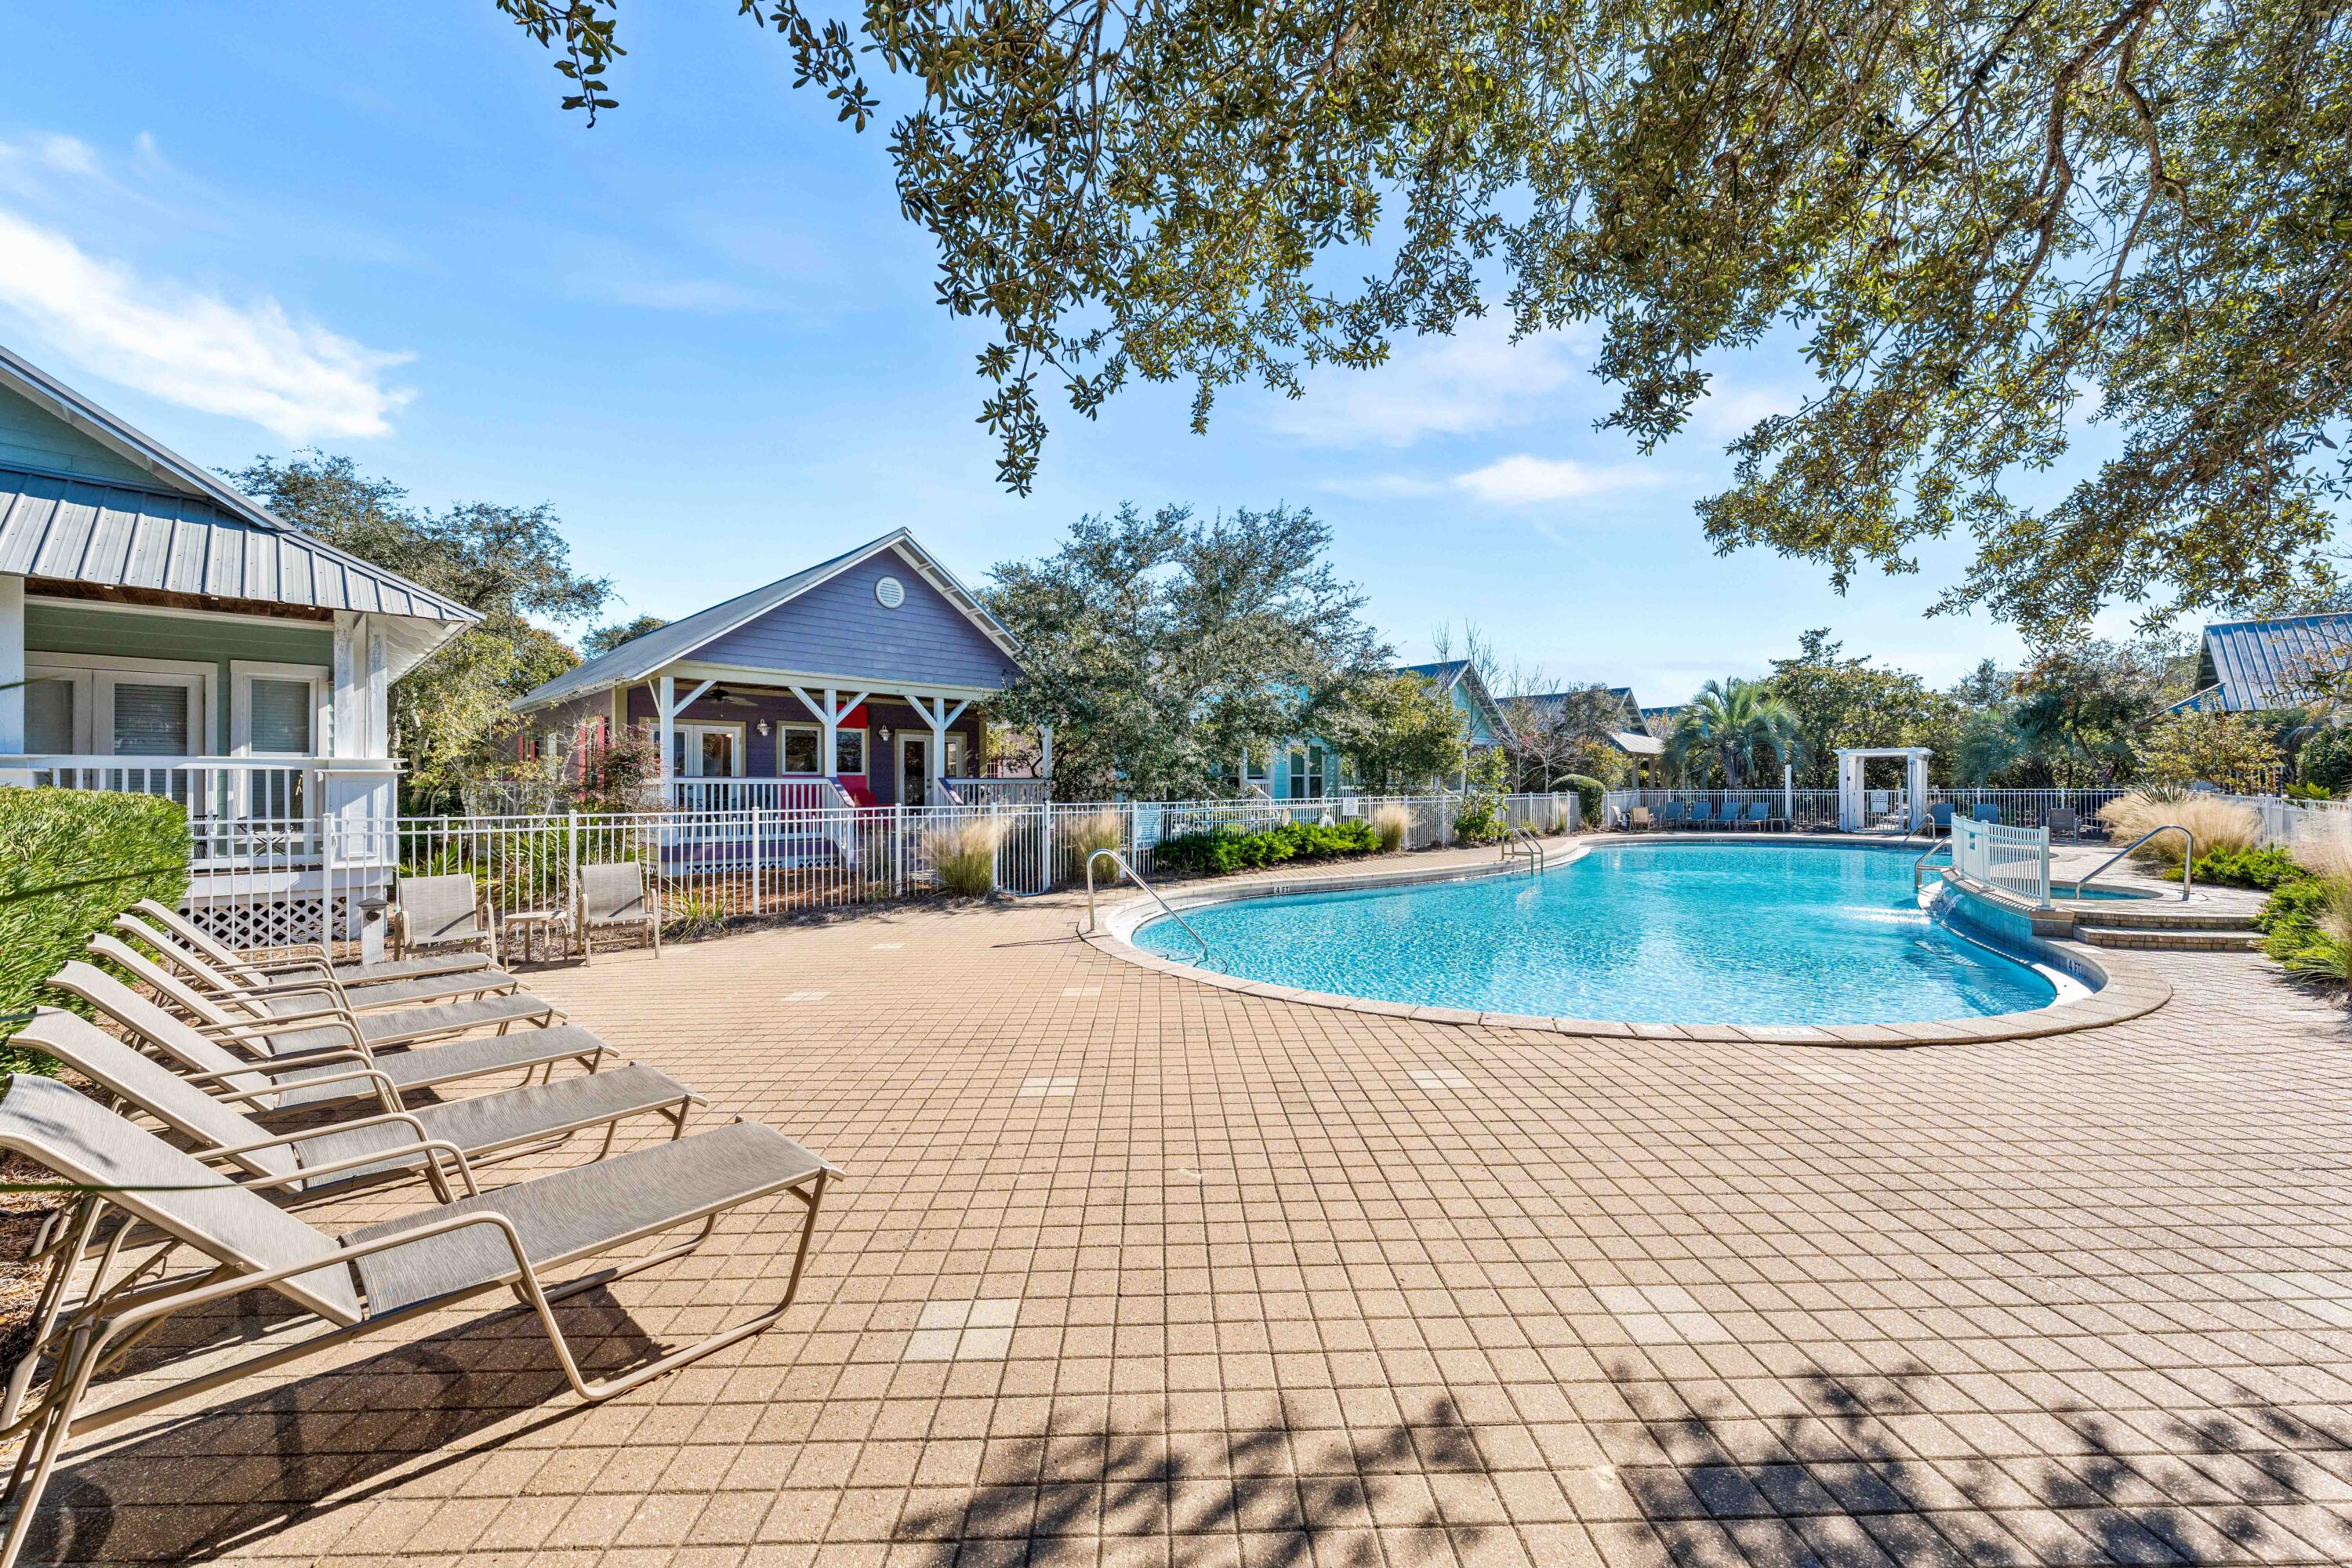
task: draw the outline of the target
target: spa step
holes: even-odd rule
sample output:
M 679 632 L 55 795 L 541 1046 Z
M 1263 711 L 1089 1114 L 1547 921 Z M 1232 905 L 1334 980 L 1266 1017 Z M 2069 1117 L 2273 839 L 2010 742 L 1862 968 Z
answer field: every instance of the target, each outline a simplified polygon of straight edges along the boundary
M 2249 928 L 2250 911 L 2167 907 L 2149 900 L 2140 904 L 2076 913 L 2076 929 L 2085 931 L 2095 929 L 2191 931 L 2242 931 Z
M 2263 942 L 2262 933 L 2241 924 L 2231 929 L 2189 928 L 2170 925 L 2164 928 L 2111 925 L 2077 925 L 2077 936 L 2088 944 L 2109 948 L 2195 952 L 2258 951 Z

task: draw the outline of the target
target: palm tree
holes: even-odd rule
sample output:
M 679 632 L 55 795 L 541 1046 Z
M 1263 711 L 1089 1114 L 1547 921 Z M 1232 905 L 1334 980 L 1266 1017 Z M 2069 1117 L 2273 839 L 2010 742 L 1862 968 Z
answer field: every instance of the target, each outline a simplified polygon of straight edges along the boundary
M 1761 776 L 1766 766 L 1801 763 L 1803 749 L 1797 715 L 1787 703 L 1772 694 L 1769 683 L 1730 678 L 1708 681 L 1681 713 L 1666 748 L 1667 762 L 1680 775 L 1705 774 L 1719 763 L 1727 788 L 1741 788 L 1750 774 Z

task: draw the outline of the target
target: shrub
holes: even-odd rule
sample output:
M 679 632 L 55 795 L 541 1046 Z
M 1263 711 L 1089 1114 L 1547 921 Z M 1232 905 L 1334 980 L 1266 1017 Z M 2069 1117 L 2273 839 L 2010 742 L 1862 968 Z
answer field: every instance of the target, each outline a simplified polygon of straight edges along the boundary
M 1322 860 L 1371 853 L 1381 847 L 1379 835 L 1371 824 L 1352 820 L 1330 825 L 1292 823 L 1256 832 L 1223 828 L 1163 839 L 1154 852 L 1161 868 L 1194 875 L 1222 875 L 1297 860 Z
M 941 888 L 953 896 L 985 898 L 994 889 L 994 858 L 1003 836 L 1000 824 L 989 818 L 974 818 L 925 836 L 925 854 L 933 861 Z
M 1375 836 L 1379 851 L 1382 853 L 1395 853 L 1406 844 L 1412 826 L 1412 814 L 1408 808 L 1399 805 L 1391 804 L 1381 806 L 1370 816 L 1370 825 Z
M 1069 862 L 1064 874 L 1071 881 L 1083 882 L 1086 866 L 1092 856 L 1102 849 L 1121 850 L 1123 844 L 1121 816 L 1114 811 L 1098 811 L 1068 821 L 1062 826 L 1062 843 Z
M 2296 763 L 2297 780 L 2304 787 L 2332 796 L 2352 788 L 2352 731 L 2330 728 L 2319 731 L 2305 742 L 2298 753 Z
M 2310 879 L 2310 873 L 2283 848 L 2273 846 L 2246 849 L 2217 849 L 2200 854 L 2194 867 L 2194 880 L 2229 886 L 2271 890 L 2294 881 Z
M 1579 801 L 1580 825 L 1587 829 L 1598 828 L 1604 820 L 1604 801 L 1608 787 L 1601 780 L 1585 774 L 1570 774 L 1560 782 L 1575 793 Z
M 2136 790 L 2106 804 L 2098 814 L 2114 837 L 2127 842 L 2165 825 L 2184 827 L 2194 836 L 2200 857 L 2212 851 L 2253 849 L 2261 840 L 2261 818 L 2252 808 L 2222 800 L 2207 794 L 2158 787 Z M 2167 834 L 2136 849 L 2135 858 L 2147 863 L 2178 867 L 2184 846 L 2176 835 Z
M 2275 892 L 2256 921 L 2267 933 L 2264 952 L 2292 972 L 2336 980 L 2352 979 L 2352 883 L 2337 879 L 2313 879 L 2290 884 Z
M 189 842 L 185 814 L 169 799 L 140 795 L 11 787 L 0 789 L 0 1041 L 12 1035 L 43 995 L 45 983 L 65 961 L 82 956 L 86 941 L 143 897 L 176 905 L 188 888 Z M 50 1070 L 54 1065 L 38 1054 L 0 1043 L 0 1070 Z
M 2253 924 L 2268 937 L 2293 932 L 2314 924 L 2327 900 L 2327 884 L 2319 879 L 2307 877 L 2280 885 L 2253 919 Z

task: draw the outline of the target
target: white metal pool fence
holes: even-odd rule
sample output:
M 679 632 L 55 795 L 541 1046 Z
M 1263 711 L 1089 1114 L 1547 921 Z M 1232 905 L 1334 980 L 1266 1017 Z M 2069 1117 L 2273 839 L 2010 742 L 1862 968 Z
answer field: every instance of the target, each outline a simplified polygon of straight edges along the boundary
M 1769 787 L 1739 790 L 1637 789 L 1609 791 L 1603 806 L 1607 826 L 1629 826 L 1634 806 L 1645 807 L 1654 822 L 1663 819 L 1670 805 L 1685 819 L 1697 805 L 1706 807 L 1706 826 L 1721 826 L 1737 812 L 1741 827 L 1761 826 L 1752 817 L 1756 805 L 1764 804 L 1775 826 L 1785 822 L 1798 830 L 1831 830 L 1839 825 L 1839 791 L 1832 789 Z M 1954 817 L 1969 817 L 1980 805 L 1995 808 L 2002 824 L 2041 827 L 2058 811 L 2074 811 L 2080 826 L 2094 826 L 2099 808 L 2126 792 L 2122 789 L 1929 789 L 1927 805 L 1951 805 Z M 1899 821 L 1906 816 L 1907 793 L 1900 789 L 1865 791 L 1865 816 L 1874 822 Z
M 998 890 L 1023 897 L 1083 884 L 1086 858 L 1100 847 L 1118 848 L 1146 878 L 1160 874 L 1160 846 L 1188 834 L 1325 822 L 1397 822 L 1404 850 L 1453 843 L 1464 797 L 1343 795 L 1316 800 L 1057 803 L 1004 800 L 948 806 L 558 814 L 328 819 L 309 835 L 253 836 L 236 863 L 199 877 L 191 905 L 224 933 L 259 945 L 351 936 L 366 904 L 387 897 L 393 877 L 457 873 L 475 878 L 493 916 L 558 907 L 579 866 L 628 860 L 646 866 L 670 923 L 710 926 L 730 919 L 892 900 L 940 885 L 943 859 L 984 856 Z M 1577 796 L 1565 794 L 1505 795 L 1502 814 L 1511 824 L 1540 833 L 1575 832 L 1580 821 Z
M 1950 844 L 1953 868 L 1962 877 L 2008 892 L 2038 907 L 2046 907 L 2050 900 L 2050 836 L 2047 827 L 2025 827 L 1974 821 L 1955 814 Z

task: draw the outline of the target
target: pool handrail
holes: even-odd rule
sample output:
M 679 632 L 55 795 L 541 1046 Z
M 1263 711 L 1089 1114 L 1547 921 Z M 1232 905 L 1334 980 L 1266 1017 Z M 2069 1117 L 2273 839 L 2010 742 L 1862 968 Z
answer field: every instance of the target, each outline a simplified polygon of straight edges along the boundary
M 1545 868 L 1546 855 L 1540 841 L 1527 828 L 1506 818 L 1501 821 L 1504 835 L 1500 840 L 1500 858 L 1506 861 L 1517 856 L 1528 858 L 1530 872 L 1538 872 Z
M 2182 889 L 2179 898 L 2185 902 L 2190 897 L 2196 852 L 2194 832 L 2179 824 L 2162 824 L 2141 836 L 2109 858 L 2089 873 L 2074 880 L 2074 893 L 2078 899 L 2092 879 L 2130 854 L 2133 850 L 2161 834 L 2169 831 L 2181 832 L 2187 846 L 2182 864 Z
M 1141 877 L 1117 849 L 1106 847 L 1092 851 L 1086 863 L 1086 874 L 1089 935 L 1098 931 L 1096 906 L 1095 866 L 1097 860 L 1108 857 L 1118 869 L 1157 903 L 1200 947 L 1200 962 L 1205 967 L 1209 962 L 1210 949 L 1206 941 L 1166 900 Z
M 1931 839 L 1927 847 L 1914 862 L 1914 876 L 1915 896 L 1924 884 L 1924 867 L 1927 861 L 1940 850 L 1949 848 L 1948 841 Z

